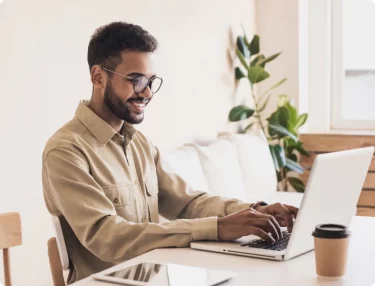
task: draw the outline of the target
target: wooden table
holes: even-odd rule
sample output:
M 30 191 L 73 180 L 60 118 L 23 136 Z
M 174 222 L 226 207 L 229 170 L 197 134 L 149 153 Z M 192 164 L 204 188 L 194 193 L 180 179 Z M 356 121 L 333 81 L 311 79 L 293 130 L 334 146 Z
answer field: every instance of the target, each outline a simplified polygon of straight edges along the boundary
M 189 248 L 175 249 L 160 249 L 149 252 L 107 270 L 109 272 L 142 262 L 150 261 L 164 263 L 172 263 L 196 266 L 219 270 L 225 270 L 234 271 L 240 274 L 240 275 L 220 285 L 242 285 L 246 286 L 255 285 L 293 285 L 297 286 L 322 285 L 333 285 L 368 286 L 375 285 L 375 218 L 365 217 L 354 217 L 350 228 L 352 232 L 349 250 L 347 274 L 342 279 L 331 280 L 318 278 L 315 272 L 315 260 L 314 251 L 305 254 L 287 261 L 271 261 L 259 259 L 194 250 Z M 106 286 L 115 284 L 96 281 L 89 277 L 73 284 L 75 286 Z

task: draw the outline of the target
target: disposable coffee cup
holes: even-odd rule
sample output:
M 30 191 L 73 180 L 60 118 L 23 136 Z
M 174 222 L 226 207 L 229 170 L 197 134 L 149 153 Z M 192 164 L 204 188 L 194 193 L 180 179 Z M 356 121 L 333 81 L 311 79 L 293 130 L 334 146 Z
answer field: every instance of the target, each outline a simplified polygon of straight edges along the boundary
M 315 231 L 313 232 L 315 248 L 316 270 L 317 275 L 324 277 L 340 277 L 344 275 L 346 270 L 347 257 L 350 233 L 346 226 L 335 224 L 321 224 L 316 226 Z

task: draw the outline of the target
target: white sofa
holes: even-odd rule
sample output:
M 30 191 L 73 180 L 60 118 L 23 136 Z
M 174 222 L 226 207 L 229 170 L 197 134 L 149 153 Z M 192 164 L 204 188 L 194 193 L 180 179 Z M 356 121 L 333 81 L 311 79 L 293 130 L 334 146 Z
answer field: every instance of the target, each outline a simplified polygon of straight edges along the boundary
M 195 189 L 207 191 L 212 194 L 232 198 L 236 198 L 248 202 L 253 202 L 259 200 L 263 200 L 269 202 L 280 202 L 299 206 L 302 198 L 302 194 L 294 193 L 285 193 L 277 192 L 277 180 L 272 158 L 269 149 L 267 141 L 262 131 L 256 130 L 248 134 L 234 134 L 227 132 L 218 133 L 217 137 L 210 140 L 201 140 L 197 139 L 195 143 L 189 143 L 174 150 L 166 152 L 161 151 L 161 159 L 163 163 L 169 170 L 178 174 Z

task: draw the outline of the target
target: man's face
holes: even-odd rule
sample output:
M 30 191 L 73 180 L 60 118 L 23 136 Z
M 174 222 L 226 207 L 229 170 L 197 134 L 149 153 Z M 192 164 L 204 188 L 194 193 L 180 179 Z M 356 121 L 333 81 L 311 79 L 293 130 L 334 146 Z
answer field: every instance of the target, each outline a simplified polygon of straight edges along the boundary
M 144 118 L 144 110 L 153 97 L 151 91 L 148 86 L 143 92 L 137 94 L 134 90 L 132 81 L 120 75 L 107 71 L 108 75 L 108 79 L 104 94 L 104 103 L 112 112 L 117 117 L 131 124 L 138 124 L 142 122 Z M 125 51 L 121 53 L 122 59 L 122 63 L 117 66 L 114 72 L 125 75 L 132 78 L 136 78 L 140 76 L 146 76 L 151 79 L 156 74 L 153 72 L 152 53 Z

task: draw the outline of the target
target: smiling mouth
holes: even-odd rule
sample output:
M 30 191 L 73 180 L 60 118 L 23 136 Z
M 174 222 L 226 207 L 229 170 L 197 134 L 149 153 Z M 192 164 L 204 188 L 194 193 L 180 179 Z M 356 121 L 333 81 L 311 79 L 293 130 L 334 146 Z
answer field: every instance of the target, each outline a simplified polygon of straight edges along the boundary
M 129 101 L 128 103 L 137 111 L 141 112 L 144 111 L 145 108 L 148 102 L 149 101 L 141 101 L 143 102 L 137 101 Z

